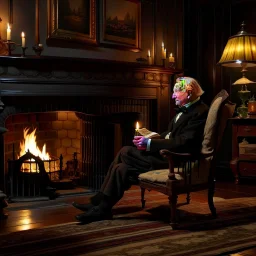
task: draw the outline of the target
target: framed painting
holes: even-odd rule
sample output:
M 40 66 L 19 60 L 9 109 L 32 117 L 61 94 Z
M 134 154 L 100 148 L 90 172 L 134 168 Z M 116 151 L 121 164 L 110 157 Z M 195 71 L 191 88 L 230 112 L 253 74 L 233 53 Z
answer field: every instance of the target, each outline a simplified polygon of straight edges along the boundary
M 93 45 L 97 45 L 96 34 L 96 0 L 48 0 L 48 33 L 47 44 L 50 45 L 54 44 L 54 46 L 75 48 L 80 46 Z
M 118 49 L 129 50 L 137 52 L 140 51 L 141 31 L 141 5 L 139 0 L 103 0 L 102 12 L 102 17 L 103 19 L 101 27 L 100 39 L 100 43 L 102 46 L 115 48 Z

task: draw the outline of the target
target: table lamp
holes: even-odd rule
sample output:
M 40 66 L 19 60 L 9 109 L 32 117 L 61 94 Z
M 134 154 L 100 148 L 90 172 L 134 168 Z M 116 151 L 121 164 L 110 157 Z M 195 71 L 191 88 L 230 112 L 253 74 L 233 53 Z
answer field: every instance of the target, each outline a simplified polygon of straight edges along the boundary
M 247 88 L 247 84 L 253 83 L 255 82 L 250 81 L 250 80 L 243 76 L 243 77 L 239 79 L 235 82 L 234 81 L 233 85 L 241 85 L 241 89 L 242 90 L 238 91 L 238 95 L 242 103 L 238 108 L 237 106 L 237 113 L 238 113 L 240 117 L 247 117 L 248 111 L 247 102 L 249 99 L 251 95 L 251 90 L 250 92 Z
M 256 34 L 252 34 L 248 33 L 244 30 L 245 24 L 246 23 L 242 22 L 241 29 L 236 35 L 229 37 L 228 41 L 225 47 L 222 55 L 220 60 L 217 64 L 228 67 L 242 67 L 242 77 L 233 83 L 233 85 L 241 85 L 241 89 L 238 94 L 242 102 L 241 106 L 236 109 L 241 117 L 246 117 L 248 112 L 247 108 L 246 103 L 250 96 L 251 92 L 247 88 L 247 84 L 254 83 L 245 77 L 245 72 L 247 71 L 246 67 L 252 67 L 256 66 Z

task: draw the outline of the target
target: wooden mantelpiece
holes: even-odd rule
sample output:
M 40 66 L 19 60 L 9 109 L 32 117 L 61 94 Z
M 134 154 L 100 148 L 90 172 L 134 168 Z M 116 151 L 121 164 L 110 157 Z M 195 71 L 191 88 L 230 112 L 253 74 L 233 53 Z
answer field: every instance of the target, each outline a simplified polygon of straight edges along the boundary
M 160 66 L 154 66 L 144 65 L 137 63 L 104 60 L 77 58 L 43 56 L 39 57 L 33 56 L 22 57 L 16 56 L 0 56 L 0 90 L 2 96 L 79 96 L 102 97 L 114 97 L 144 99 L 157 99 L 157 105 L 158 127 L 160 131 L 167 127 L 167 124 L 170 118 L 170 92 L 172 81 L 175 75 L 181 73 L 181 70 L 171 69 Z
M 97 90 L 97 96 L 109 93 L 104 90 L 105 86 L 119 87 L 120 92 L 114 91 L 109 92 L 115 96 L 121 96 L 120 93 L 124 96 L 141 97 L 154 97 L 151 93 L 149 88 L 148 93 L 143 95 L 138 90 L 136 94 L 132 92 L 132 87 L 148 88 L 155 87 L 159 87 L 163 89 L 168 86 L 172 75 L 181 73 L 181 70 L 170 69 L 157 66 L 142 65 L 137 63 L 77 58 L 53 57 L 43 56 L 45 57 L 12 57 L 0 56 L 0 74 L 2 95 L 8 95 L 12 94 L 11 90 L 16 91 L 14 95 L 21 95 L 46 94 L 65 94 L 69 95 L 74 93 L 79 95 L 83 94 L 90 95 L 94 94 L 93 88 L 83 88 L 83 85 L 90 85 L 96 88 L 102 85 L 102 90 Z M 65 88 L 65 85 L 75 84 L 79 87 L 74 91 L 70 88 Z M 37 91 L 36 87 L 40 86 L 44 84 L 44 90 Z M 124 86 L 129 88 L 130 93 L 123 93 Z M 21 88 L 20 84 L 33 85 L 28 87 Z M 58 85 L 63 85 L 63 88 L 68 89 L 59 91 L 60 87 Z M 52 85 L 56 85 L 55 91 Z M 50 89 L 47 85 L 51 85 Z M 12 83 L 12 88 L 9 87 Z

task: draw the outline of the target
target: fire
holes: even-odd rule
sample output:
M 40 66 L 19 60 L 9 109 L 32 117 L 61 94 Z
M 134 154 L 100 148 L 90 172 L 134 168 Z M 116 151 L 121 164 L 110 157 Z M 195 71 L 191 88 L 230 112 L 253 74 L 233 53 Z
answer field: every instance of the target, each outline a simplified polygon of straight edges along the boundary
M 36 138 L 35 132 L 36 134 L 36 127 L 30 134 L 29 132 L 29 128 L 25 128 L 23 131 L 24 141 L 20 142 L 20 153 L 19 157 L 20 157 L 26 154 L 27 151 L 29 150 L 33 155 L 38 156 L 43 160 L 50 160 L 49 152 L 48 154 L 46 151 L 46 144 L 44 144 L 42 149 L 41 151 L 37 145 Z

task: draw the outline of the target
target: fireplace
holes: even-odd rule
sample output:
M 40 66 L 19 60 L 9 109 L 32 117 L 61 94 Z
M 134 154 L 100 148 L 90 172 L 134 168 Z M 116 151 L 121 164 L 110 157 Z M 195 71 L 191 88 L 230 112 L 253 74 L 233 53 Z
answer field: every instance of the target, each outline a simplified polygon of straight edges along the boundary
M 130 145 L 134 134 L 135 122 L 139 120 L 140 124 L 150 129 L 161 131 L 167 124 L 170 118 L 162 118 L 171 115 L 168 93 L 170 89 L 170 82 L 173 75 L 180 72 L 176 70 L 171 70 L 160 67 L 141 66 L 135 63 L 123 63 L 89 60 L 45 57 L 37 58 L 18 58 L 1 56 L 5 61 L 5 66 L 0 68 L 0 90 L 5 107 L 0 116 L 0 126 L 9 130 L 0 138 L 1 180 L 0 188 L 8 193 L 10 189 L 10 180 L 8 180 L 8 161 L 17 159 L 23 137 L 24 128 L 36 129 L 37 142 L 40 149 L 45 144 L 50 155 L 58 159 L 63 156 L 63 174 L 77 159 L 77 168 L 79 172 L 79 185 L 98 190 L 103 180 L 109 165 L 117 151 L 124 145 Z
M 54 170 L 50 170 L 49 175 L 52 182 L 52 187 L 58 187 L 65 182 L 67 185 L 67 179 L 80 186 L 85 186 L 97 190 L 102 183 L 108 167 L 113 159 L 116 152 L 124 145 L 131 144 L 134 128 L 135 121 L 138 120 L 146 125 L 149 119 L 147 114 L 154 105 L 152 100 L 119 100 L 118 107 L 114 99 L 107 99 L 110 105 L 114 102 L 117 108 L 112 110 L 105 106 L 100 107 L 105 111 L 100 114 L 90 114 L 76 111 L 64 110 L 39 112 L 33 111 L 31 105 L 28 105 L 30 112 L 23 108 L 22 112 L 10 114 L 6 119 L 4 127 L 8 129 L 4 137 L 4 162 L 7 163 L 11 161 L 19 159 L 25 152 L 21 153 L 21 148 L 20 144 L 24 141 L 24 132 L 36 137 L 36 143 L 41 152 L 45 144 L 47 153 L 51 156 L 51 159 L 58 159 L 58 161 L 45 161 L 45 168 L 48 173 L 50 163 Z M 76 174 L 70 174 L 70 164 L 77 160 Z M 6 163 L 5 168 L 5 174 L 8 176 L 10 169 Z M 20 97 L 19 100 L 29 102 L 26 97 Z M 61 173 L 59 173 L 60 157 L 62 161 Z M 127 112 L 118 112 L 125 107 Z M 16 104 L 17 109 L 19 105 L 17 99 Z M 54 105 L 51 103 L 51 108 L 54 109 Z M 12 190 L 10 195 L 15 196 Z M 93 103 L 89 100 L 91 108 Z M 50 100 L 45 99 L 45 103 Z M 68 109 L 68 105 L 64 108 Z M 45 110 L 49 109 L 45 106 Z M 86 103 L 88 101 L 84 98 Z

